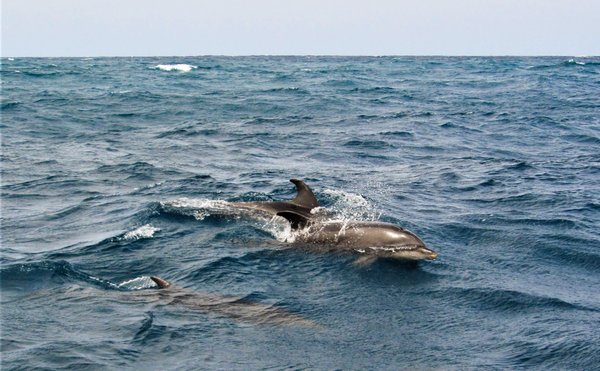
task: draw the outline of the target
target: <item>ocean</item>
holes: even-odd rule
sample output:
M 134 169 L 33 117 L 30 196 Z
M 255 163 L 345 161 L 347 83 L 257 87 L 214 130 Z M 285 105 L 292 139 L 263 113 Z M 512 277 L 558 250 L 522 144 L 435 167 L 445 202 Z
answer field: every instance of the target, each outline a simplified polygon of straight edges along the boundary
M 596 57 L 204 57 L 58 58 L 1 58 L 1 369 L 530 369 L 600 369 L 600 58 Z M 411 264 L 387 260 L 360 266 L 353 254 L 314 251 L 294 241 L 284 222 L 223 211 L 223 202 L 289 200 L 296 194 L 289 178 L 305 179 L 322 205 L 338 219 L 392 222 L 414 232 L 439 254 L 438 259 Z M 158 275 L 174 286 L 160 291 L 149 277 Z

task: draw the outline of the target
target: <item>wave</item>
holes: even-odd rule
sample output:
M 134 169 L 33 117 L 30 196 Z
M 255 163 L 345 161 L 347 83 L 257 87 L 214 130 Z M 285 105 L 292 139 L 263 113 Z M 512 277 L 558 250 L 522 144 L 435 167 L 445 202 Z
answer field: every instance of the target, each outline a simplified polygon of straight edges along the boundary
M 67 261 L 63 260 L 42 260 L 34 262 L 16 264 L 4 265 L 0 271 L 0 283 L 3 290 L 22 292 L 23 291 L 37 291 L 58 284 L 62 285 L 67 284 L 78 283 L 109 290 L 138 290 L 157 287 L 156 283 L 151 280 L 149 276 L 141 276 L 119 282 L 112 282 L 108 280 L 97 277 L 80 270 Z
M 215 129 L 206 128 L 202 129 L 201 127 L 202 123 L 198 123 L 194 125 L 188 125 L 181 127 L 166 130 L 157 135 L 156 134 L 156 138 L 180 138 L 200 136 L 213 136 L 220 133 L 219 130 Z
M 549 64 L 533 66 L 529 66 L 528 69 L 549 69 L 556 68 L 567 67 L 567 68 L 576 66 L 581 67 L 587 66 L 588 67 L 593 67 L 600 66 L 600 62 L 594 61 L 584 61 L 577 59 L 572 58 L 565 61 L 559 63 L 553 64 Z
M 158 69 L 164 71 L 170 71 L 189 72 L 193 70 L 193 69 L 197 69 L 198 67 L 193 65 L 187 64 L 160 64 L 153 67 L 151 68 Z
M 1 110 L 16 109 L 14 108 L 20 107 L 18 106 L 22 104 L 22 102 L 14 101 L 12 101 L 7 102 L 2 102 L 1 106 Z
M 387 131 L 379 133 L 381 136 L 388 137 L 407 138 L 413 138 L 414 134 L 410 132 L 406 131 Z
M 355 147 L 369 149 L 381 149 L 386 148 L 386 149 L 395 147 L 394 145 L 385 141 L 379 140 L 351 140 L 344 143 L 343 146 L 348 147 Z
M 451 288 L 443 291 L 444 298 L 450 296 L 458 298 L 465 304 L 481 308 L 487 311 L 492 310 L 504 312 L 511 312 L 522 313 L 529 310 L 535 311 L 540 308 L 553 309 L 595 311 L 596 309 L 582 305 L 568 302 L 558 298 L 544 296 L 507 289 L 481 288 Z
M 298 87 L 280 87 L 276 88 L 272 88 L 258 91 L 261 93 L 265 93 L 267 94 L 274 93 L 290 93 L 297 94 L 306 95 L 310 94 L 310 92 L 302 88 Z
M 0 271 L 0 282 L 3 289 L 20 291 L 25 290 L 36 290 L 54 283 L 77 282 L 77 281 L 108 288 L 117 286 L 110 282 L 86 273 L 74 268 L 72 264 L 64 260 L 42 260 L 28 263 L 11 264 L 3 267 Z

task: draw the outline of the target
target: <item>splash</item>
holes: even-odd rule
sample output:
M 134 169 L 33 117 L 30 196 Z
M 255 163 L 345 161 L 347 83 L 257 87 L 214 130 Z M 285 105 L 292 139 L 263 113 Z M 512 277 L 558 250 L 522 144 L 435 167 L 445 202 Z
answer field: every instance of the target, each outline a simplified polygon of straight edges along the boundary
M 371 202 L 361 195 L 337 190 L 327 189 L 323 192 L 333 200 L 333 204 L 328 208 L 333 214 L 330 220 L 347 221 L 353 220 L 370 221 L 375 221 L 379 219 L 382 213 L 374 207 Z M 323 211 L 317 210 L 318 213 Z
M 211 215 L 231 215 L 240 214 L 230 204 L 229 202 L 222 200 L 198 199 L 192 199 L 184 197 L 170 201 L 161 202 L 160 204 L 161 208 L 167 212 L 178 214 L 186 216 L 191 216 L 198 220 L 202 220 Z
M 123 237 L 124 240 L 136 240 L 144 238 L 150 238 L 154 236 L 155 232 L 160 231 L 160 229 L 152 226 L 150 224 L 146 224 L 134 230 L 127 232 Z
M 298 236 L 298 231 L 292 230 L 291 226 L 285 218 L 278 216 L 274 216 L 268 221 L 260 226 L 261 229 L 269 233 L 276 239 L 281 242 L 290 243 L 294 242 Z
M 186 64 L 159 64 L 152 68 L 157 69 L 164 71 L 172 71 L 189 72 L 193 69 L 197 69 L 197 66 Z

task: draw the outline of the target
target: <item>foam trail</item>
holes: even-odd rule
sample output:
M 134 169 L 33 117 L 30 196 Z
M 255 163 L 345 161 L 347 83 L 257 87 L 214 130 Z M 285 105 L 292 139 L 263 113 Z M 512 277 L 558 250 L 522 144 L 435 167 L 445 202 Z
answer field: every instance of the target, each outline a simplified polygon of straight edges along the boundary
M 240 214 L 240 212 L 231 206 L 228 201 L 221 200 L 199 199 L 192 199 L 184 197 L 175 200 L 162 202 L 160 204 L 163 210 L 169 212 L 187 216 L 191 216 L 198 220 L 202 220 L 211 215 L 233 215 Z

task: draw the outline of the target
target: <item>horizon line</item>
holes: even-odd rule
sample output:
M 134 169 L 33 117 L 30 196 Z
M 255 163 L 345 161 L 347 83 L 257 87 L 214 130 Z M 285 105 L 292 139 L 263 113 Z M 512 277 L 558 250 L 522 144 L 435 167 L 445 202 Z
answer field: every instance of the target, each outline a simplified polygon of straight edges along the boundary
M 187 55 L 169 54 L 145 55 L 123 55 L 118 54 L 114 55 L 84 55 L 52 56 L 14 55 L 0 56 L 1 59 L 20 58 L 154 58 L 170 58 L 225 57 L 367 57 L 374 58 L 397 57 L 453 57 L 457 58 L 466 57 L 562 57 L 587 58 L 593 58 L 600 57 L 600 55 L 589 55 L 583 54 L 579 55 L 567 54 L 471 54 L 379 54 L 209 54 Z

